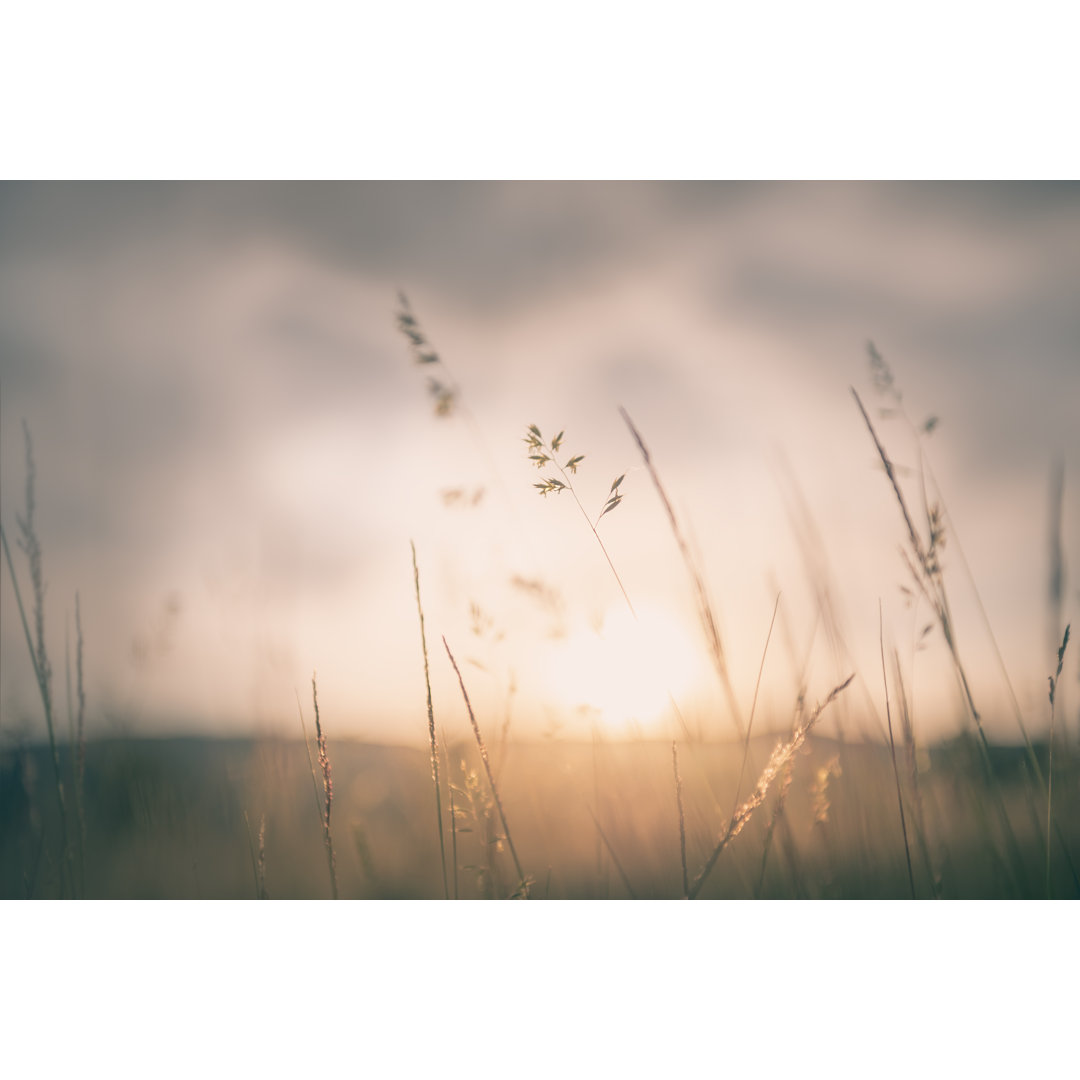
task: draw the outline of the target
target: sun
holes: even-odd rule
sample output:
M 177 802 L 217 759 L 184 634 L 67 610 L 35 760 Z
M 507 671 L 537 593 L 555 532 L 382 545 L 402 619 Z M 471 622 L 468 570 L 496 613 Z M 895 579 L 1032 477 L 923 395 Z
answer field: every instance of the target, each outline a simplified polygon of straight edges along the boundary
M 695 672 L 694 658 L 699 651 L 677 618 L 660 607 L 639 608 L 636 620 L 626 607 L 608 610 L 598 630 L 591 627 L 579 627 L 560 643 L 549 667 L 548 681 L 552 691 L 566 708 L 595 711 L 604 727 L 614 731 L 657 728 L 670 709 L 672 698 L 679 699 L 692 685 Z

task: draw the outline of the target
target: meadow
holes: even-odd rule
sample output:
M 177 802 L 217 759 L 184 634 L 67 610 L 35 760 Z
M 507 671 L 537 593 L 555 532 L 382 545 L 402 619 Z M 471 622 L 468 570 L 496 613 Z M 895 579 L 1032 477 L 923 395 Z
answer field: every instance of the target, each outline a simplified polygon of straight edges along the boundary
M 701 734 L 716 727 L 672 706 L 681 726 L 675 740 L 593 729 L 591 738 L 514 734 L 486 714 L 477 715 L 451 647 L 425 628 L 421 570 L 413 550 L 414 591 L 427 699 L 427 749 L 336 738 L 333 718 L 320 716 L 317 681 L 299 719 L 303 738 L 87 738 L 84 731 L 83 640 L 76 603 L 77 647 L 67 659 L 67 732 L 61 722 L 47 640 L 43 546 L 36 529 L 32 443 L 28 429 L 26 506 L 16 525 L 26 570 L 17 570 L 6 532 L 3 538 L 6 567 L 36 679 L 47 741 L 9 737 L 0 752 L 0 895 L 6 898 L 375 898 L 379 899 L 1070 898 L 1080 897 L 1080 759 L 1064 717 L 1055 717 L 1055 695 L 1069 651 L 1066 627 L 1056 658 L 1047 657 L 1049 739 L 1034 741 L 1045 716 L 1026 717 L 1013 697 L 1017 737 L 1008 744 L 989 739 L 959 648 L 945 574 L 949 519 L 920 453 L 919 483 L 906 488 L 860 395 L 851 392 L 895 501 L 910 591 L 930 614 L 927 629 L 951 664 L 959 693 L 961 735 L 927 743 L 917 732 L 899 655 L 880 638 L 880 671 L 858 673 L 885 691 L 885 718 L 826 736 L 819 721 L 850 692 L 854 669 L 815 698 L 804 674 L 787 716 L 754 717 L 765 656 L 748 713 L 739 703 L 704 572 L 643 437 L 628 414 L 622 413 L 684 563 L 708 653 L 736 734 L 726 739 Z M 568 454 L 563 437 L 529 424 L 522 437 L 540 496 L 575 502 L 633 618 L 637 611 L 597 526 L 621 506 L 624 475 L 614 477 L 602 506 L 587 512 L 574 485 L 585 455 Z M 429 373 L 428 387 L 436 417 L 464 412 L 461 391 L 402 296 L 397 319 L 415 363 Z M 457 679 L 473 737 L 448 737 L 436 723 L 428 665 L 444 648 Z M 872 344 L 868 352 L 875 389 L 894 413 L 903 407 L 890 370 Z M 824 582 L 815 582 L 826 630 L 836 638 Z M 911 432 L 918 440 L 934 428 L 929 420 Z M 1060 588 L 1051 612 L 1062 623 Z
M 76 860 L 77 894 L 90 898 L 330 898 L 331 887 L 307 756 L 301 741 L 123 738 L 90 742 L 85 780 L 86 843 Z M 534 899 L 677 899 L 683 895 L 678 812 L 670 744 L 647 741 L 574 742 L 545 740 L 494 747 L 500 795 Z M 700 898 L 905 899 L 912 894 L 888 748 L 811 736 L 799 756 L 781 807 L 771 800 L 721 855 Z M 1026 750 L 994 747 L 996 791 L 989 786 L 978 746 L 964 738 L 920 754 L 918 803 L 910 784 L 904 784 L 915 894 L 920 899 L 1038 898 L 1045 895 L 1045 810 L 1028 773 Z M 330 740 L 334 787 L 332 829 L 339 896 L 358 899 L 443 899 L 444 891 L 428 754 L 409 748 Z M 6 898 L 55 898 L 66 894 L 48 747 L 4 750 L 0 765 L 0 895 Z M 448 892 L 463 899 L 505 898 L 520 885 L 482 777 L 476 747 L 449 747 L 449 781 L 461 791 L 454 861 L 447 821 Z M 735 743 L 683 744 L 679 754 L 688 864 L 692 873 L 704 862 L 732 810 L 740 749 Z M 1062 831 L 1052 854 L 1051 894 L 1060 899 L 1080 896 L 1072 854 L 1080 841 L 1076 755 L 1057 748 L 1053 800 Z M 753 739 L 751 761 L 763 765 L 773 747 L 772 738 Z M 999 833 L 992 806 L 1002 798 L 1013 837 Z M 1035 748 L 1044 769 L 1047 747 Z

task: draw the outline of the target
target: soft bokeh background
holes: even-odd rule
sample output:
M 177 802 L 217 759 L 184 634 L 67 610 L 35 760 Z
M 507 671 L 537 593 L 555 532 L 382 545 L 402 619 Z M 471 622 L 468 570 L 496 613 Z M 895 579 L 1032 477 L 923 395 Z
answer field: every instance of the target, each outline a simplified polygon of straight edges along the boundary
M 1031 729 L 1044 731 L 1053 634 L 1080 610 L 1076 579 L 1067 577 L 1061 611 L 1048 604 L 1052 467 L 1063 462 L 1065 571 L 1080 565 L 1080 186 L 1064 184 L 554 184 L 441 182 L 329 184 L 5 184 L 0 187 L 0 510 L 10 541 L 24 493 L 23 418 L 33 433 L 55 691 L 63 702 L 65 644 L 78 588 L 84 617 L 89 731 L 292 733 L 316 668 L 324 718 L 335 733 L 419 744 L 427 721 L 409 542 L 419 556 L 438 719 L 455 733 L 466 721 L 439 636 L 455 649 L 485 725 L 586 737 L 597 719 L 611 732 L 672 733 L 671 693 L 693 726 L 716 736 L 732 731 L 695 619 L 692 591 L 659 503 L 616 407 L 626 406 L 642 433 L 705 567 L 744 712 L 748 709 L 777 591 L 783 593 L 759 704 L 763 724 L 785 723 L 808 651 L 813 694 L 855 669 L 860 683 L 830 721 L 873 733 L 881 707 L 877 601 L 910 677 L 923 734 L 949 734 L 960 723 L 957 692 L 936 631 L 915 651 L 927 614 L 904 605 L 901 519 L 848 386 L 878 408 L 864 345 L 872 337 L 894 371 L 912 421 L 940 420 L 925 444 L 953 525 L 945 551 L 960 643 L 992 735 L 1015 738 L 1002 677 L 958 552 L 958 538 Z M 642 619 L 629 624 L 618 588 L 570 498 L 540 500 L 520 437 L 531 422 L 587 456 L 578 477 L 585 505 L 598 511 L 613 477 L 626 471 L 625 501 L 599 528 Z M 0 727 L 9 734 L 44 733 L 7 570 L 0 623 Z M 457 382 L 466 412 L 440 419 L 395 322 L 397 289 L 405 289 L 423 328 Z M 844 636 L 837 650 L 816 627 L 817 588 L 828 580 Z M 880 420 L 877 426 L 898 464 L 917 465 L 913 441 L 900 420 Z M 791 512 L 804 500 L 821 543 L 812 575 Z M 1074 663 L 1061 693 L 1076 696 Z

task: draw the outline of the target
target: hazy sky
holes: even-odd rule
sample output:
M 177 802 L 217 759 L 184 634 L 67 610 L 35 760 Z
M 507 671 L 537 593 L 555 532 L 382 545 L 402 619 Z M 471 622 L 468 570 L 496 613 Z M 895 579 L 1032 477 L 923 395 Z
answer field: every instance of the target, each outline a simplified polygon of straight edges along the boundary
M 509 709 L 517 729 L 587 735 L 596 719 L 611 730 L 674 731 L 672 697 L 692 724 L 717 735 L 731 729 L 695 618 L 693 592 L 665 516 L 617 407 L 625 406 L 642 433 L 709 580 L 742 709 L 748 710 L 777 591 L 783 593 L 758 705 L 763 725 L 788 721 L 799 667 L 809 656 L 811 697 L 853 669 L 861 675 L 838 716 L 848 729 L 874 731 L 884 710 L 878 647 L 878 598 L 924 733 L 955 730 L 961 712 L 939 632 L 913 650 L 928 613 L 904 606 L 903 521 L 848 387 L 857 387 L 898 465 L 917 465 L 913 441 L 900 419 L 880 419 L 864 343 L 872 338 L 892 368 L 912 421 L 940 420 L 925 445 L 951 520 L 944 558 L 961 648 L 989 723 L 1010 737 L 1006 693 L 955 542 L 959 538 L 1021 704 L 1036 731 L 1047 723 L 1050 473 L 1056 457 L 1065 462 L 1066 620 L 1080 608 L 1080 186 L 1017 184 L 6 184 L 0 187 L 0 513 L 13 542 L 25 478 L 21 419 L 33 432 L 55 691 L 63 712 L 65 627 L 80 591 L 86 642 L 88 722 L 93 730 L 295 731 L 297 689 L 309 712 L 311 670 L 318 669 L 321 711 L 331 731 L 416 743 L 426 736 L 426 710 L 409 541 L 419 556 L 437 720 L 459 734 L 465 714 L 440 638 L 455 649 L 483 726 L 497 730 Z M 521 437 L 530 422 L 585 457 L 574 483 L 592 516 L 621 472 L 624 501 L 598 528 L 640 617 L 635 624 L 597 544 L 569 496 L 539 498 Z M 0 732 L 38 734 L 43 726 L 6 566 L 0 620 Z M 459 388 L 461 409 L 441 419 L 395 322 L 397 289 L 407 291 L 419 321 Z M 836 648 L 816 620 L 816 593 L 791 516 L 795 505 L 808 507 L 843 638 Z

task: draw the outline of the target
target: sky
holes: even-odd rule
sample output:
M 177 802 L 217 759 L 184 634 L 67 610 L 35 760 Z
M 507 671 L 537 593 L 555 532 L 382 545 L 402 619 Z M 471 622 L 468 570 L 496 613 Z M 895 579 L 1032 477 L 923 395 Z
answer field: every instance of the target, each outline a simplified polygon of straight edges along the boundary
M 929 739 L 960 730 L 964 715 L 945 645 L 925 606 L 907 602 L 903 519 L 850 389 L 857 389 L 916 507 L 920 444 L 948 516 L 942 561 L 962 656 L 991 734 L 1016 738 L 1005 671 L 1031 731 L 1045 730 L 1056 634 L 1080 611 L 1080 186 L 1070 184 L 526 183 L 183 183 L 4 183 L 0 189 L 0 513 L 27 601 L 26 558 L 14 548 L 25 491 L 24 419 L 32 435 L 54 691 L 66 727 L 65 655 L 75 657 L 74 596 L 79 591 L 89 732 L 295 734 L 317 670 L 321 716 L 331 733 L 419 745 L 427 736 L 426 692 L 410 543 L 416 546 L 436 722 L 452 736 L 468 733 L 464 704 L 442 638 L 453 651 L 483 729 L 553 737 L 731 735 L 736 729 L 697 621 L 694 590 L 662 504 L 619 409 L 625 408 L 647 445 L 714 604 L 740 715 L 754 714 L 761 731 L 789 725 L 804 670 L 812 701 L 854 671 L 857 679 L 828 720 L 847 734 L 879 738 L 886 709 L 879 650 L 895 651 L 919 732 Z M 40 738 L 45 730 L 7 566 L 0 587 L 0 738 Z M 523 437 L 531 423 L 583 461 L 571 479 L 593 524 L 619 475 L 620 505 L 591 529 L 569 494 L 541 496 Z M 1061 529 L 1065 579 L 1060 612 L 1048 605 L 1054 463 L 1065 469 Z M 396 323 L 402 290 L 439 363 L 418 365 Z M 869 339 L 891 367 L 909 426 L 871 378 Z M 432 373 L 457 390 L 450 416 L 438 416 L 427 382 Z M 1076 649 L 1059 699 L 1075 718 Z

